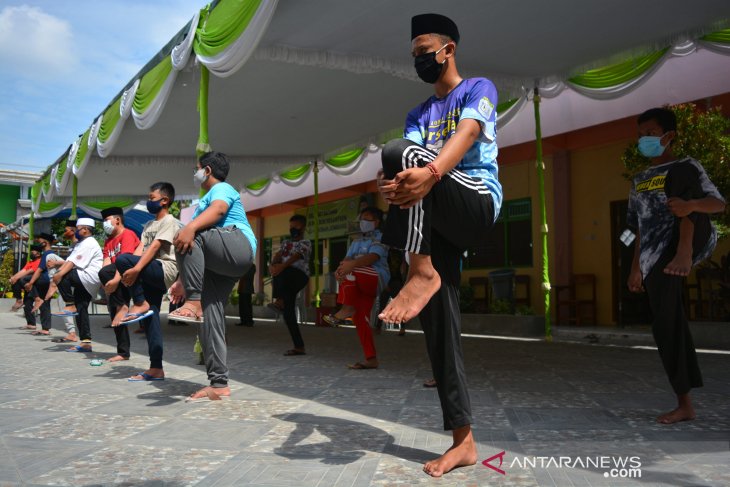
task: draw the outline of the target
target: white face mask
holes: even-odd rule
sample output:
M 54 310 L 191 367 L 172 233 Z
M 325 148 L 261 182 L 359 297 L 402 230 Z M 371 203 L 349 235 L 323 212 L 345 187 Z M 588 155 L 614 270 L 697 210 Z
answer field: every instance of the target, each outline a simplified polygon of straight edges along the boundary
M 364 220 L 360 220 L 360 229 L 363 233 L 367 233 L 373 231 L 375 228 L 376 223 L 373 221 Z
M 106 235 L 110 235 L 113 233 L 115 225 L 110 221 L 106 219 L 103 223 L 103 229 Z
M 202 184 L 206 181 L 207 177 L 205 174 L 205 168 L 201 168 L 195 172 L 193 178 L 195 186 L 196 187 L 201 187 Z

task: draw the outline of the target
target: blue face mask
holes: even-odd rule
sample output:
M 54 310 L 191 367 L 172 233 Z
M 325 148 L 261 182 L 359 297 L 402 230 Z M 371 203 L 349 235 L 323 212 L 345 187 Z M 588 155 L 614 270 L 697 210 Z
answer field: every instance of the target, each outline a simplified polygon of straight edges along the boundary
M 159 200 L 147 200 L 146 205 L 147 211 L 151 214 L 157 214 L 161 211 L 162 207 L 161 201 Z
M 648 158 L 655 158 L 660 156 L 665 152 L 666 146 L 661 145 L 661 139 L 664 135 L 660 136 L 643 136 L 639 138 L 638 145 L 638 149 L 640 153 L 644 156 Z
M 81 241 L 84 237 L 81 235 L 79 230 L 76 230 L 74 234 L 76 239 L 79 241 Z

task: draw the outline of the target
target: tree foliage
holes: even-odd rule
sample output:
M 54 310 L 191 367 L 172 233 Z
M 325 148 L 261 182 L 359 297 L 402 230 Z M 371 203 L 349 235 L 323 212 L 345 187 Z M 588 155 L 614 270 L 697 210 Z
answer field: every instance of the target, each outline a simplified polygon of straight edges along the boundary
M 692 157 L 702 164 L 708 176 L 726 199 L 730 196 L 730 119 L 726 118 L 721 111 L 720 107 L 715 107 L 705 111 L 700 109 L 692 103 L 688 103 L 666 107 L 673 111 L 677 118 L 677 132 L 672 149 L 673 153 L 677 158 Z M 622 159 L 626 172 L 622 175 L 630 181 L 638 173 L 648 168 L 650 164 L 650 160 L 639 153 L 637 143 L 632 143 L 624 152 Z M 726 211 L 722 214 L 713 216 L 713 220 L 721 236 L 726 236 L 730 234 L 730 212 Z

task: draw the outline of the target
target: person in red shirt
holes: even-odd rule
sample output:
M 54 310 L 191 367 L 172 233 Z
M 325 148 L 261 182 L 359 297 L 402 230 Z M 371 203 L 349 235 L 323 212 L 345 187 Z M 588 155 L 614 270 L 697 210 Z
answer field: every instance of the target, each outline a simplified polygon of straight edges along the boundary
M 10 278 L 10 282 L 14 296 L 16 301 L 11 308 L 11 312 L 15 312 L 27 303 L 26 317 L 27 323 L 24 329 L 36 329 L 35 319 L 28 312 L 32 307 L 33 303 L 32 296 L 28 293 L 23 294 L 24 286 L 33 275 L 40 263 L 40 253 L 42 249 L 39 245 L 32 245 L 30 248 L 31 260 L 19 271 Z
M 118 256 L 122 254 L 133 254 L 140 242 L 139 238 L 132 230 L 125 228 L 123 210 L 118 207 L 112 207 L 101 211 L 104 231 L 107 236 L 103 249 L 103 266 L 99 273 L 99 277 L 107 297 L 107 304 L 117 342 L 117 354 L 106 361 L 112 362 L 128 360 L 130 356 L 130 341 L 128 326 L 119 326 L 129 309 L 130 294 L 127 287 L 121 284 L 121 276 L 117 270 L 115 263 Z

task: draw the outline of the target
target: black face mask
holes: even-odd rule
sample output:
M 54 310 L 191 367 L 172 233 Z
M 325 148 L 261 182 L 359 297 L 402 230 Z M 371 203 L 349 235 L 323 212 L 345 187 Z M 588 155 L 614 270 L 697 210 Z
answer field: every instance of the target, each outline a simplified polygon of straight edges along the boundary
M 301 230 L 300 230 L 296 228 L 290 228 L 290 234 L 291 238 L 298 238 L 301 234 Z
M 443 68 L 443 63 L 438 63 L 436 60 L 436 56 L 447 44 L 436 51 L 422 54 L 415 57 L 414 60 L 414 64 L 418 77 L 426 83 L 433 84 L 438 80 Z

